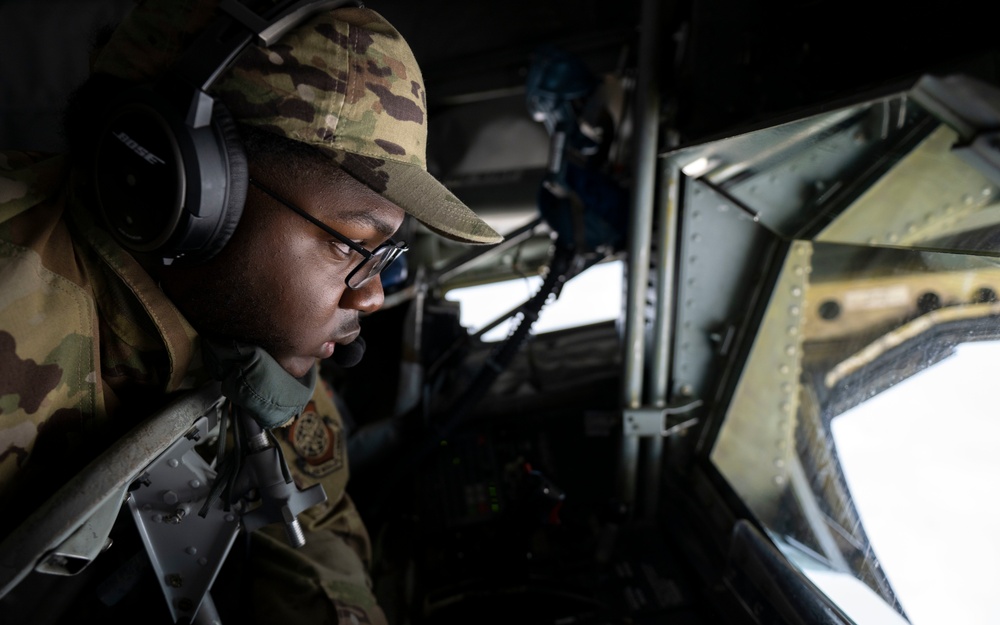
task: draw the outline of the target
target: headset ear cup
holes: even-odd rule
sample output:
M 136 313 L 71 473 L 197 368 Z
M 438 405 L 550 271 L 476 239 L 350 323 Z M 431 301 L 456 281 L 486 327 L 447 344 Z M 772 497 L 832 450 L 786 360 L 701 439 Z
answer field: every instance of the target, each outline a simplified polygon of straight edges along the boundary
M 178 113 L 176 105 L 155 89 L 136 87 L 120 96 L 108 113 L 94 153 L 93 172 L 96 204 L 111 235 L 126 249 L 160 258 L 166 263 L 197 264 L 208 260 L 224 247 L 238 224 L 247 193 L 248 175 L 245 152 L 234 121 L 223 105 L 210 99 L 212 117 L 207 124 L 193 129 Z M 191 101 L 191 97 L 181 95 L 179 101 Z
M 230 113 L 220 102 L 215 101 L 213 111 L 213 125 L 220 143 L 221 151 L 227 162 L 229 185 L 227 196 L 227 204 L 221 217 L 217 233 L 207 244 L 202 253 L 198 254 L 200 260 L 207 260 L 219 252 L 228 243 L 240 220 L 248 191 L 249 177 L 246 156 L 237 126 Z

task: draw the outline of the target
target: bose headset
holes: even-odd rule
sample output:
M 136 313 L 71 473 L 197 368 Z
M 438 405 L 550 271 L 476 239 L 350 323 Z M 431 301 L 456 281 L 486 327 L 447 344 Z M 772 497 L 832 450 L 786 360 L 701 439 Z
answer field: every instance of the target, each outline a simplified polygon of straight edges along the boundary
M 248 177 L 246 157 L 234 123 L 225 106 L 207 93 L 208 89 L 250 43 L 268 47 L 292 29 L 318 13 L 346 6 L 362 6 L 361 2 L 349 0 L 301 0 L 280 2 L 264 17 L 237 0 L 221 0 L 219 15 L 162 78 L 150 86 L 131 88 L 114 101 L 97 140 L 94 156 L 94 180 L 98 210 L 112 236 L 127 250 L 155 255 L 165 263 L 194 264 L 208 260 L 226 245 L 240 218 L 247 193 Z

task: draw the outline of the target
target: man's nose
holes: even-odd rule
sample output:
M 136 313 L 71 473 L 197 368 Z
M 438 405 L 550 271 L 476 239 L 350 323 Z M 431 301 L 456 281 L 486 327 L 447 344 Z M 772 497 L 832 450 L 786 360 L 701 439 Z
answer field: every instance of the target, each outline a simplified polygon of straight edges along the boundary
M 376 276 L 357 289 L 346 289 L 341 298 L 342 307 L 353 309 L 366 313 L 371 313 L 377 311 L 384 304 L 384 293 L 382 284 L 380 278 Z

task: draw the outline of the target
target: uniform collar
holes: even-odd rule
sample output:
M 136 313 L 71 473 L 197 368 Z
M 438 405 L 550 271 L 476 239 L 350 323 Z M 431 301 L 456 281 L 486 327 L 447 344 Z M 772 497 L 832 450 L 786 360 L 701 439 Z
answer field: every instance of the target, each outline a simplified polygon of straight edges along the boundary
M 189 387 L 200 382 L 201 363 L 198 334 L 153 278 L 132 255 L 127 252 L 104 230 L 96 225 L 93 214 L 87 208 L 81 194 L 81 186 L 75 178 L 70 193 L 69 210 L 72 221 L 86 241 L 135 298 L 130 302 L 117 302 L 115 304 L 134 307 L 133 314 L 122 316 L 136 318 L 138 312 L 148 316 L 167 354 L 169 362 L 169 373 L 165 391 L 170 392 Z M 149 345 L 150 337 L 147 330 L 132 324 L 123 324 L 115 327 L 115 332 L 135 346 Z

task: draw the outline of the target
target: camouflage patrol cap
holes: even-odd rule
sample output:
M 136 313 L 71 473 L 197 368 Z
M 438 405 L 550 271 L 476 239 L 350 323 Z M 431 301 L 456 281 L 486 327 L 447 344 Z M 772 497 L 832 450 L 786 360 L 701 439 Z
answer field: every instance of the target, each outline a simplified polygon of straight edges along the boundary
M 235 120 L 316 147 L 347 172 L 441 235 L 463 243 L 484 244 L 499 243 L 503 238 L 426 170 L 427 110 L 422 74 L 411 50 L 399 32 L 377 12 L 368 8 L 346 7 L 320 13 L 292 30 L 270 47 L 248 46 L 210 88 L 211 94 L 225 105 Z M 133 79 L 161 74 L 170 58 L 180 54 L 180 42 L 207 19 L 206 2 L 147 0 L 136 7 L 97 58 L 94 69 Z

